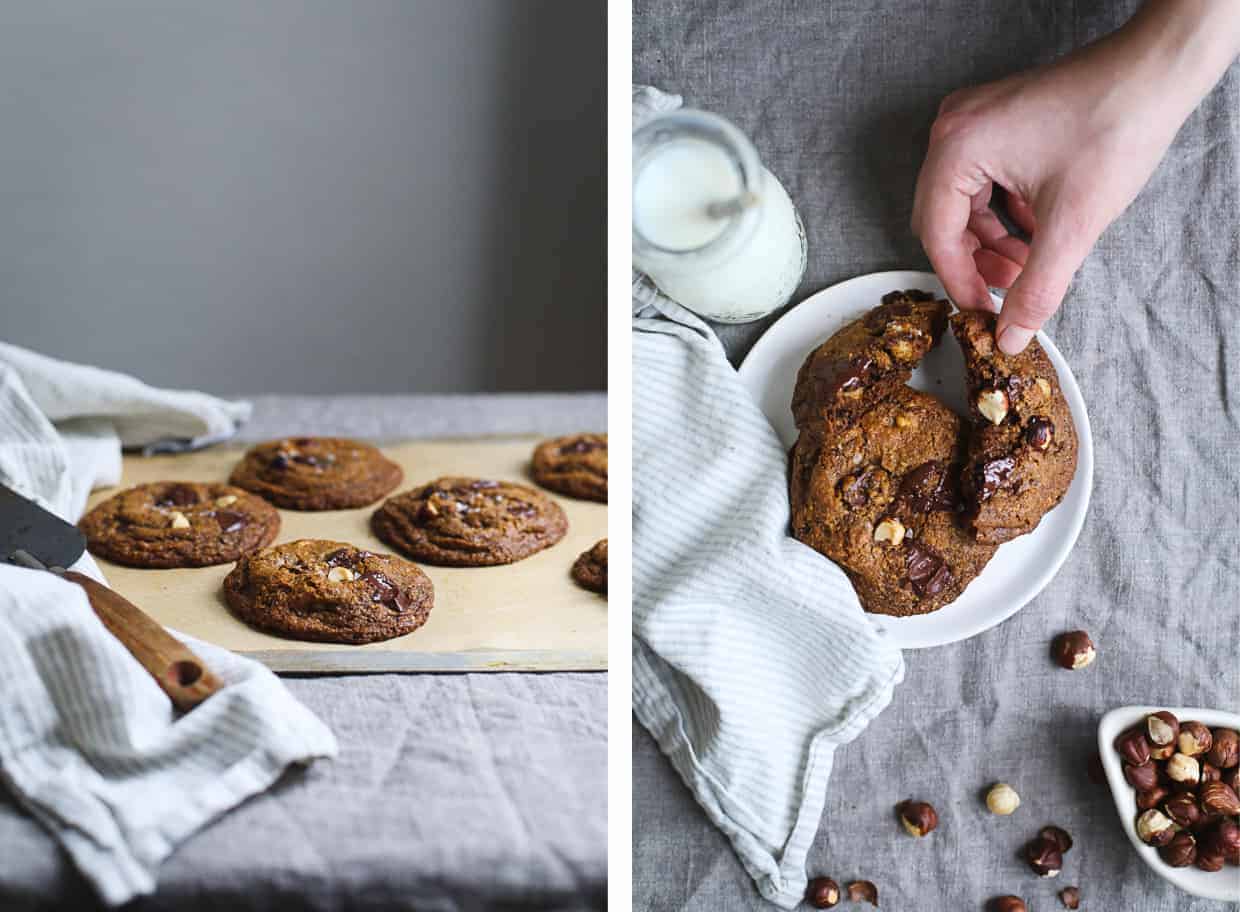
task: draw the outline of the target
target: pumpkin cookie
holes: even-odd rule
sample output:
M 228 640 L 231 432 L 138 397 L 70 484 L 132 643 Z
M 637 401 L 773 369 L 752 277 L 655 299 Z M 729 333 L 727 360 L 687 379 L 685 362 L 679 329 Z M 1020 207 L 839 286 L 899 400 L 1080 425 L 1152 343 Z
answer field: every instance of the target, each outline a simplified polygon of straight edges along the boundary
M 397 487 L 404 476 L 400 467 L 386 458 L 374 446 L 344 438 L 320 437 L 283 438 L 259 444 L 248 451 L 232 473 L 231 483 L 261 496 L 272 503 L 289 509 L 313 511 L 355 508 L 371 504 Z
M 574 497 L 607 503 L 608 454 L 606 434 L 578 434 L 544 441 L 534 451 L 532 462 L 532 476 L 538 484 L 548 489 Z
M 571 572 L 573 579 L 584 588 L 597 592 L 607 593 L 608 539 L 603 539 L 578 557 L 572 567 Z
M 126 565 L 151 568 L 199 567 L 231 562 L 272 542 L 281 526 L 278 512 L 262 499 L 243 490 L 225 485 L 182 482 L 156 482 L 129 488 L 98 504 L 78 522 L 92 554 Z
M 558 542 L 567 531 L 567 521 L 562 509 L 540 492 L 521 484 L 459 477 L 444 477 L 388 499 L 372 516 L 372 527 L 380 539 L 415 559 L 446 566 L 484 566 L 513 563 Z

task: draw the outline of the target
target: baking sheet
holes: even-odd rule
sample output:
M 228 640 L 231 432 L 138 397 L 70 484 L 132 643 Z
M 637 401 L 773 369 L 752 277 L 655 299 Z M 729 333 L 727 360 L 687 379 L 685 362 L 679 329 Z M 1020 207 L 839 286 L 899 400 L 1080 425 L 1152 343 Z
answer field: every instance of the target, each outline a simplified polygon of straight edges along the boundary
M 568 573 L 577 556 L 607 534 L 607 506 L 543 491 L 563 508 L 570 524 L 566 537 L 551 548 L 511 565 L 477 568 L 448 568 L 419 564 L 435 585 L 435 605 L 426 624 L 414 633 L 379 643 L 351 645 L 297 641 L 254 630 L 233 617 L 224 603 L 220 584 L 233 565 L 173 570 L 134 569 L 98 559 L 110 585 L 166 626 L 257 659 L 279 672 L 602 670 L 607 668 L 607 598 L 577 587 Z M 401 492 L 444 474 L 520 481 L 529 485 L 528 464 L 537 436 L 378 443 L 384 454 L 404 468 Z M 122 486 L 165 480 L 225 482 L 245 448 L 221 447 L 196 452 L 152 457 L 125 456 Z M 392 551 L 369 530 L 369 517 L 378 504 L 363 509 L 316 512 L 280 511 L 282 523 L 276 543 L 303 538 L 327 538 L 382 552 Z M 94 492 L 89 506 L 116 493 L 116 488 Z

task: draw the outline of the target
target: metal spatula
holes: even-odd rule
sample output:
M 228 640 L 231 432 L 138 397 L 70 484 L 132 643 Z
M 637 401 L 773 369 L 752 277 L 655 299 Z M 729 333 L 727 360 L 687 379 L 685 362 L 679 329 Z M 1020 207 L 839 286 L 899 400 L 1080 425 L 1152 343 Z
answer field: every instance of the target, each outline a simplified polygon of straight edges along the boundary
M 85 588 L 92 608 L 105 626 L 147 670 L 179 710 L 188 711 L 220 689 L 222 683 L 193 652 L 137 607 L 109 588 L 84 575 L 63 569 L 75 563 L 85 550 L 85 540 L 78 529 L 0 484 L 0 560 L 34 569 L 53 572 Z

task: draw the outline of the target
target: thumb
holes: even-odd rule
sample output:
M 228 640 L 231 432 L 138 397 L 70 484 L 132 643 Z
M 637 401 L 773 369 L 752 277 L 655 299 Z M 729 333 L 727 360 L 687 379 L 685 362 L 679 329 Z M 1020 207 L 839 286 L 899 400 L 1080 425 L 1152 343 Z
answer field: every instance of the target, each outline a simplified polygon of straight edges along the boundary
M 1032 239 L 1028 258 L 1020 274 L 1005 297 L 996 327 L 996 338 L 1000 350 L 1006 354 L 1017 354 L 1024 350 L 1036 332 L 1059 308 L 1075 273 L 1093 247 L 1099 233 L 1091 230 L 1079 217 L 1067 217 L 1053 213 L 1038 217 L 1038 227 Z

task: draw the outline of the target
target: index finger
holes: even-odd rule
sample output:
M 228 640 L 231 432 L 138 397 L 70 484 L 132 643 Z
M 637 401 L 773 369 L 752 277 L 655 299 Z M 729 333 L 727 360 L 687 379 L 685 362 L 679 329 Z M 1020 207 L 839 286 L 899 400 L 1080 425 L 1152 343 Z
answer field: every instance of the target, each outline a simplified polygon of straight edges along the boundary
M 932 150 L 925 161 L 919 174 L 915 194 L 912 227 L 920 239 L 935 271 L 950 296 L 961 309 L 993 309 L 989 292 L 973 258 L 973 253 L 979 245 L 977 239 L 969 230 L 972 194 L 981 189 L 958 186 L 951 169 L 947 167 L 941 155 Z

